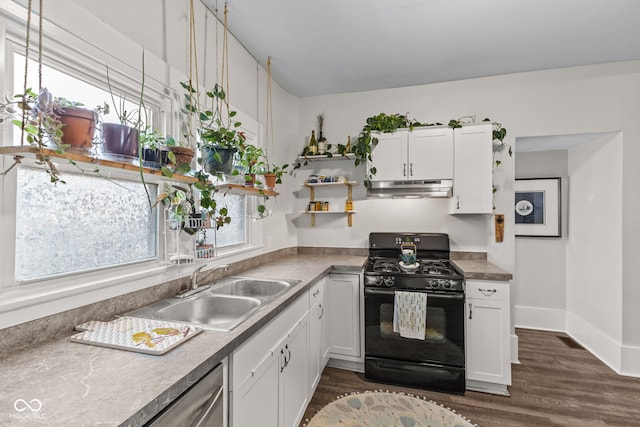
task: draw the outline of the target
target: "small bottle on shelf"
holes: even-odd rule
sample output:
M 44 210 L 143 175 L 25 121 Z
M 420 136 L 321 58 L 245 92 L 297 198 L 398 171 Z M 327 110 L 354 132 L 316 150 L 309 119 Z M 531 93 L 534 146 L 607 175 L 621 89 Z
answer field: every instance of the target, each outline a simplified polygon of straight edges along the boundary
M 308 146 L 309 150 L 308 150 L 310 155 L 317 155 L 318 153 L 318 147 L 316 138 L 315 134 L 315 130 L 312 130 L 310 141 Z
M 322 134 L 322 130 L 320 130 L 318 139 L 317 143 L 318 147 L 318 154 L 320 155 L 324 155 L 326 151 L 326 138 L 324 138 Z
M 345 154 L 347 154 L 351 152 L 351 139 L 349 134 L 348 136 L 347 143 L 345 149 Z

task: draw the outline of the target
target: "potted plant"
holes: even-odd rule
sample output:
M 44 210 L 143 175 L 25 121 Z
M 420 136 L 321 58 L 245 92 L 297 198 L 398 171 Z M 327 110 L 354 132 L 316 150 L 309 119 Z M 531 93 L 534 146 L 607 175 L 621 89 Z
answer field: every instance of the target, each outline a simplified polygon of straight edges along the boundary
M 276 185 L 282 183 L 282 177 L 285 171 L 289 165 L 285 164 L 281 166 L 278 166 L 274 164 L 270 164 L 268 161 L 265 163 L 265 167 L 262 171 L 262 175 L 264 176 L 265 184 L 265 188 L 270 190 L 274 190 Z
M 74 149 L 81 151 L 89 151 L 94 141 L 96 125 L 98 123 L 100 114 L 108 114 L 110 109 L 106 103 L 91 110 L 84 107 L 84 104 L 66 99 L 61 97 L 55 97 L 56 110 L 60 117 L 60 120 L 63 125 L 61 141 Z
M 7 119 L 21 130 L 23 141 L 38 149 L 37 157 L 37 163 L 42 164 L 53 183 L 61 182 L 59 172 L 49 156 L 45 153 L 44 149 L 54 149 L 58 155 L 63 154 L 68 146 L 62 142 L 63 129 L 64 125 L 60 119 L 54 97 L 46 88 L 42 88 L 37 95 L 32 89 L 28 89 L 22 94 L 17 94 L 12 98 L 7 98 L 5 103 L 0 103 L 0 124 Z
M 180 83 L 184 90 L 186 101 L 183 113 L 190 117 L 194 115 L 197 122 L 197 131 L 200 137 L 197 145 L 202 151 L 201 165 L 205 171 L 214 175 L 220 173 L 228 175 L 232 173 L 234 156 L 239 153 L 240 157 L 246 137 L 240 130 L 241 122 L 233 120 L 237 113 L 231 110 L 227 100 L 225 92 L 219 84 L 215 84 L 214 88 L 206 93 L 206 97 L 204 111 L 199 108 L 199 95 L 190 81 Z M 192 132 L 187 132 L 187 139 L 195 138 Z
M 165 142 L 165 138 L 161 136 L 157 130 L 147 127 L 139 133 L 139 152 L 141 164 L 145 167 L 158 169 L 168 164 L 167 153 L 163 148 Z
M 242 146 L 241 154 L 239 160 L 240 165 L 244 168 L 245 174 L 245 185 L 252 186 L 256 184 L 255 176 L 262 171 L 265 164 L 261 159 L 264 158 L 264 154 L 263 149 L 250 144 L 247 144 Z
M 195 150 L 186 146 L 185 144 L 175 140 L 172 136 L 165 139 L 165 146 L 168 151 L 168 164 L 178 168 L 182 170 L 182 173 L 186 173 L 190 171 L 191 167 L 191 162 L 195 154 Z

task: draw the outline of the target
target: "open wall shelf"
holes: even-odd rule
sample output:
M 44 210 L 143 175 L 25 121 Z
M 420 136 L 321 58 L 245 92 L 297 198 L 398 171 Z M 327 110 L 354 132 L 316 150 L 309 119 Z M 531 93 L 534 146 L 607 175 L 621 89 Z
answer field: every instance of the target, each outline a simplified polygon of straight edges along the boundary
M 162 171 L 158 169 L 144 167 L 140 168 L 137 164 L 126 162 L 106 159 L 95 157 L 87 153 L 81 153 L 68 150 L 62 154 L 58 154 L 55 150 L 46 148 L 42 149 L 28 145 L 22 146 L 10 146 L 0 147 L 0 155 L 13 156 L 17 156 L 35 159 L 38 154 L 53 158 L 57 158 L 80 163 L 132 172 L 139 174 L 141 170 L 144 175 L 154 177 L 158 180 L 189 184 L 198 182 L 197 178 L 187 175 L 173 174 L 170 178 L 163 175 Z M 217 187 L 225 194 L 234 194 L 254 196 L 276 196 L 280 194 L 271 190 L 262 189 L 235 184 L 223 184 Z

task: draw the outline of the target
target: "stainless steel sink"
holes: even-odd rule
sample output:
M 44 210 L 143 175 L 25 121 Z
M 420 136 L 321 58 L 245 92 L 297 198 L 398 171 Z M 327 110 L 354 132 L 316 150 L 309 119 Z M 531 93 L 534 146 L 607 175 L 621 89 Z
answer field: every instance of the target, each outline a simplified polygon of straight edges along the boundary
M 258 298 L 273 298 L 279 295 L 288 289 L 294 283 L 282 280 L 271 280 L 247 278 L 233 278 L 228 282 L 213 286 L 208 291 L 215 294 L 220 294 Z
M 219 281 L 198 288 L 202 292 L 194 293 L 185 298 L 169 298 L 126 314 L 126 316 L 185 322 L 199 324 L 208 329 L 220 331 L 230 331 L 248 319 L 260 308 L 275 299 L 298 281 L 230 276 Z

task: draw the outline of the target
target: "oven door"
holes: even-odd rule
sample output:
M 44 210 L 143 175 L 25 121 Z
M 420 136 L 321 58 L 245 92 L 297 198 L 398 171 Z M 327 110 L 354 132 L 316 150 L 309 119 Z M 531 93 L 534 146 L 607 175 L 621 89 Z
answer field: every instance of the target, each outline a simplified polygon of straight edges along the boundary
M 423 362 L 458 367 L 465 367 L 464 332 L 464 294 L 450 294 L 428 292 L 427 304 L 426 335 L 426 340 L 404 338 L 398 333 L 393 332 L 394 289 L 365 288 L 365 356 L 414 362 Z

